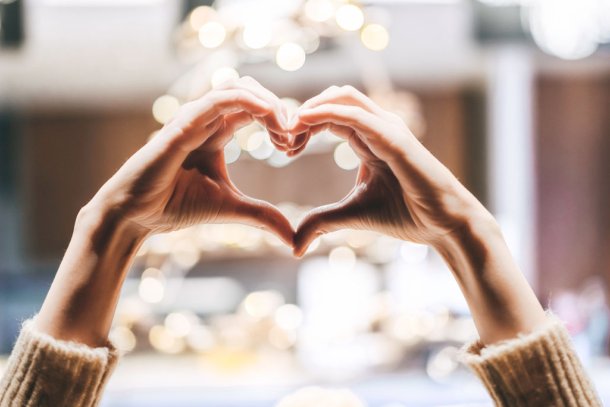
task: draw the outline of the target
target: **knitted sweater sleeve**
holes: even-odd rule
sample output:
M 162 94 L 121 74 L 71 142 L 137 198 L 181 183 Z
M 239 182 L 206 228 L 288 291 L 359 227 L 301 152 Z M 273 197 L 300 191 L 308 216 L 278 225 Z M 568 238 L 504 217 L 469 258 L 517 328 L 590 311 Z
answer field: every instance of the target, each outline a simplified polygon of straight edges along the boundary
M 20 407 L 25 406 L 52 407 L 92 407 L 99 403 L 105 384 L 117 362 L 118 354 L 115 348 L 109 343 L 107 347 L 91 348 L 82 344 L 58 340 L 36 330 L 32 320 L 28 320 L 24 324 L 20 335 L 9 358 L 6 371 L 0 382 L 0 407 Z
M 546 325 L 529 334 L 491 346 L 485 346 L 478 341 L 465 348 L 462 359 L 482 381 L 497 406 L 519 407 L 524 406 L 549 406 L 582 407 L 602 406 L 590 381 L 573 349 L 568 333 L 563 324 L 556 316 L 549 315 Z

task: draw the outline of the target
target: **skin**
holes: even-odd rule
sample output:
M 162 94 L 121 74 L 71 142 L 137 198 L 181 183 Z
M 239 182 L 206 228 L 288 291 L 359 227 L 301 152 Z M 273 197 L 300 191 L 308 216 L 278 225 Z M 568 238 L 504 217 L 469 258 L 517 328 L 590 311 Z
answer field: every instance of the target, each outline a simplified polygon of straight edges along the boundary
M 546 320 L 543 309 L 511 257 L 495 220 L 449 171 L 422 146 L 398 117 L 383 110 L 364 95 L 350 87 L 332 87 L 305 103 L 289 124 L 278 98 L 251 78 L 242 78 L 183 106 L 172 120 L 147 144 L 132 156 L 79 213 L 72 238 L 54 281 L 36 320 L 37 328 L 59 339 L 71 340 L 93 346 L 105 346 L 123 281 L 135 254 L 144 239 L 154 233 L 169 231 L 200 223 L 239 222 L 268 230 L 293 247 L 296 256 L 301 256 L 313 240 L 321 234 L 344 228 L 369 229 L 406 240 L 429 244 L 438 250 L 450 266 L 468 302 L 483 343 L 492 343 L 534 330 Z M 254 120 L 269 128 L 272 141 L 279 150 L 295 155 L 302 151 L 311 137 L 323 130 L 329 130 L 346 139 L 362 159 L 355 187 L 342 201 L 311 211 L 294 232 L 286 218 L 271 204 L 244 196 L 229 180 L 222 150 L 235 130 Z
M 170 231 L 201 223 L 243 223 L 267 230 L 275 234 L 287 244 L 291 246 L 294 232 L 289 222 L 276 207 L 266 202 L 252 199 L 243 194 L 233 185 L 228 176 L 222 150 L 237 129 L 255 120 L 282 133 L 272 133 L 274 142 L 280 144 L 286 142 L 287 135 L 283 129 L 285 120 L 278 98 L 250 78 L 245 78 L 210 92 L 199 99 L 184 105 L 170 122 L 165 125 L 155 137 L 132 156 L 102 187 L 78 215 L 72 238 L 53 283 L 36 320 L 38 329 L 57 338 L 81 342 L 91 346 L 103 346 L 106 342 L 121 287 L 128 269 L 138 248 L 146 237 L 154 233 Z
M 483 206 L 417 139 L 399 117 L 382 109 L 365 95 L 350 86 L 339 87 L 333 86 L 303 104 L 290 124 L 291 132 L 298 135 L 291 146 L 292 154 L 300 152 L 311 136 L 326 129 L 347 140 L 361 161 L 355 186 L 347 196 L 337 203 L 317 208 L 308 214 L 298 226 L 294 241 L 294 253 L 300 257 L 313 240 L 322 234 L 345 228 L 372 230 L 401 239 L 431 245 L 442 255 L 452 271 L 468 303 L 482 341 L 488 344 L 515 337 L 519 334 L 532 331 L 545 322 L 545 313 L 533 292 L 512 258 L 495 219 Z

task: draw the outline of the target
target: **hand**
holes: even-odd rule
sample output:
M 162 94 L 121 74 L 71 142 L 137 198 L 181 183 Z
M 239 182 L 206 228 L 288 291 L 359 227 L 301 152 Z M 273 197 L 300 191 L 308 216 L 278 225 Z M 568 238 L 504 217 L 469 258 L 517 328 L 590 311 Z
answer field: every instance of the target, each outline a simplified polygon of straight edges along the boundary
M 131 225 L 147 232 L 165 232 L 201 223 L 235 222 L 249 224 L 275 233 L 286 243 L 291 245 L 293 233 L 291 225 L 278 209 L 266 202 L 247 197 L 234 186 L 228 177 L 223 150 L 235 131 L 254 120 L 261 122 L 271 132 L 273 143 L 281 149 L 286 141 L 284 116 L 279 99 L 251 78 L 243 78 L 233 83 L 211 91 L 199 99 L 182 106 L 172 120 L 164 126 L 152 140 L 128 160 L 122 168 L 107 182 L 93 199 L 93 205 L 109 208 L 117 215 L 129 221 Z
M 513 338 L 522 333 L 530 332 L 544 324 L 546 319 L 542 307 L 512 258 L 497 224 L 491 215 L 441 163 L 426 150 L 398 117 L 382 109 L 361 93 L 350 87 L 332 87 L 305 103 L 289 128 L 294 137 L 290 139 L 290 155 L 299 154 L 311 136 L 323 130 L 328 130 L 347 140 L 361 160 L 356 186 L 341 202 L 319 208 L 308 214 L 297 228 L 294 249 L 296 255 L 303 255 L 311 241 L 321 234 L 344 228 L 373 230 L 402 239 L 429 244 L 436 248 L 452 270 L 469 306 L 482 341 L 487 344 Z
M 433 155 L 418 141 L 399 117 L 382 109 L 367 97 L 352 87 L 340 87 L 333 86 L 305 103 L 299 110 L 290 131 L 297 135 L 291 148 L 291 156 L 302 150 L 311 136 L 326 129 L 347 140 L 361 160 L 355 187 L 341 202 L 318 208 L 307 215 L 297 229 L 294 251 L 296 255 L 302 255 L 313 240 L 321 234 L 345 228 L 374 230 L 400 239 L 435 245 L 447 236 L 465 225 L 467 214 L 476 213 L 483 217 L 490 216 L 485 209 Z
M 269 129 L 273 143 L 284 150 L 289 139 L 284 129 L 284 114 L 278 99 L 252 79 L 243 78 L 233 84 L 229 84 L 183 106 L 176 115 L 154 138 L 131 157 L 79 213 L 71 240 L 50 290 L 36 319 L 38 329 L 56 338 L 97 346 L 105 346 L 124 277 L 138 248 L 149 233 L 173 230 L 200 223 L 221 222 L 241 222 L 272 231 L 288 244 L 292 244 L 293 232 L 291 225 L 278 209 L 267 203 L 244 196 L 229 180 L 222 150 L 235 130 L 256 119 Z

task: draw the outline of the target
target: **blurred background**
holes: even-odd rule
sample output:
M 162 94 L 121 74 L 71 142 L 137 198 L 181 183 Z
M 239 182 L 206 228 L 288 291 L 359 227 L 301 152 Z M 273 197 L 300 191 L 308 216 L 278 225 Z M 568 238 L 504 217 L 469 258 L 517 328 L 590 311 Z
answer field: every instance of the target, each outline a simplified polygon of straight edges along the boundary
M 168 120 L 179 106 L 230 78 L 251 75 L 294 107 L 331 85 L 351 84 L 402 116 L 420 139 L 499 219 L 515 257 L 541 300 L 567 322 L 577 348 L 605 401 L 610 402 L 609 322 L 610 257 L 610 0 L 217 0 L 0 0 L 0 372 L 23 320 L 38 310 L 69 240 L 76 213 L 115 170 Z M 294 389 L 311 384 L 348 387 L 372 407 L 492 405 L 480 383 L 455 361 L 459 347 L 477 336 L 469 312 L 450 272 L 430 248 L 360 231 L 342 231 L 322 237 L 300 261 L 274 237 L 259 230 L 237 225 L 206 225 L 149 239 L 141 250 L 125 284 L 111 337 L 127 355 L 110 382 L 103 406 L 269 406 Z M 265 130 L 253 125 L 239 131 L 225 149 L 231 179 L 245 193 L 277 204 L 294 223 L 311 207 L 338 200 L 351 189 L 359 161 L 347 145 L 331 134 L 317 135 L 303 155 L 292 161 L 273 149 Z

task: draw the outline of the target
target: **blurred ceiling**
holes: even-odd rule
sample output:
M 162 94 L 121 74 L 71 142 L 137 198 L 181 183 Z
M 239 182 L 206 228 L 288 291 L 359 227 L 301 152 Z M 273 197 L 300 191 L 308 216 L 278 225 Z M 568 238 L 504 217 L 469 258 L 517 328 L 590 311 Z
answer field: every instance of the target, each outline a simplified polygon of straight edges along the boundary
M 25 42 L 18 50 L 0 50 L 0 104 L 32 108 L 67 107 L 118 107 L 148 105 L 190 67 L 188 63 L 179 59 L 173 45 L 174 31 L 182 15 L 183 2 L 172 0 L 78 0 L 32 0 L 24 2 Z M 375 53 L 358 46 L 356 38 L 344 40 L 343 46 L 321 51 L 309 56 L 304 67 L 296 72 L 285 72 L 268 62 L 240 67 L 240 74 L 249 74 L 285 94 L 300 94 L 336 83 L 358 83 L 367 78 L 366 84 L 373 85 L 376 78 L 383 78 L 385 66 L 396 83 L 417 88 L 455 85 L 484 79 L 487 48 L 481 47 L 474 32 L 474 15 L 472 3 L 458 0 L 414 1 L 377 0 L 368 2 L 385 8 L 389 17 L 390 45 L 383 53 Z M 548 63 L 549 58 L 541 58 L 541 66 L 551 69 L 589 69 L 607 65 L 608 56 L 600 56 L 575 63 Z

